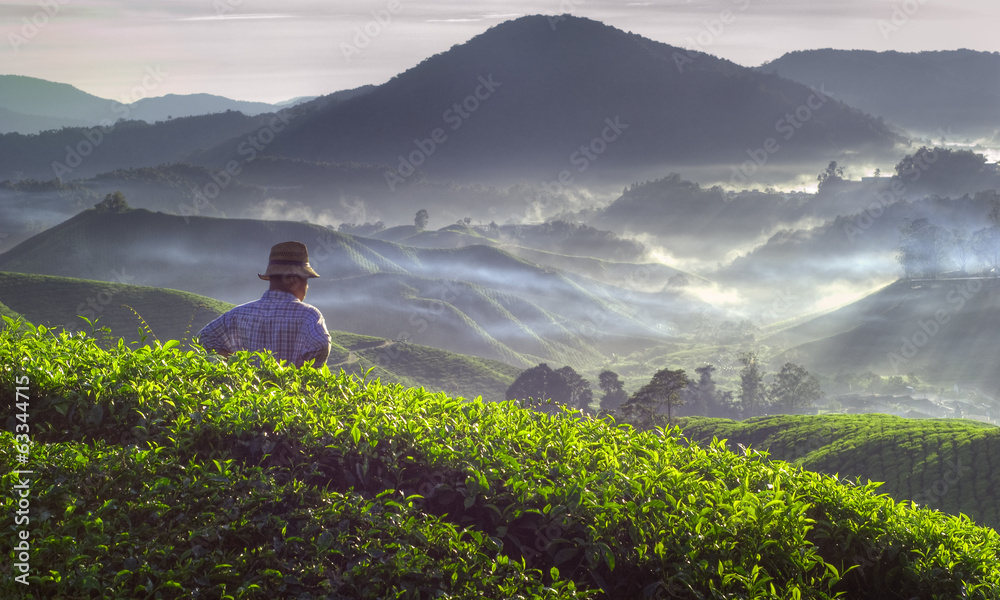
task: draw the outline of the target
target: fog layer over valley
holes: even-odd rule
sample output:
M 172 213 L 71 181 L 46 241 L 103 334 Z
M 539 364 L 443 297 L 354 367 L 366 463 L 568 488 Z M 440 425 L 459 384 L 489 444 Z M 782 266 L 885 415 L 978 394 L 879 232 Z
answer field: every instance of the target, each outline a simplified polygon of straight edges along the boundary
M 570 17 L 553 30 L 544 16 L 510 20 L 419 64 L 384 83 L 281 106 L 184 113 L 145 119 L 138 104 L 109 124 L 92 121 L 105 107 L 66 89 L 9 78 L 0 85 L 44 88 L 53 99 L 38 117 L 67 119 L 64 128 L 0 134 L 0 270 L 132 283 L 183 290 L 238 304 L 259 297 L 268 247 L 289 238 L 305 242 L 320 277 L 307 298 L 325 312 L 330 328 L 494 359 L 523 369 L 542 362 L 572 366 L 591 376 L 612 365 L 633 382 L 670 363 L 690 370 L 711 363 L 731 382 L 737 353 L 754 350 L 775 369 L 789 356 L 830 380 L 842 372 L 899 375 L 891 355 L 914 326 L 948 306 L 952 281 L 995 278 L 1000 254 L 1000 174 L 996 163 L 1000 126 L 984 106 L 996 94 L 987 82 L 997 62 L 989 53 L 794 53 L 756 69 L 647 39 L 586 19 Z M 925 357 L 964 361 L 961 340 L 978 321 L 955 318 L 944 341 L 949 353 L 928 351 L 905 370 L 947 386 L 973 381 L 991 396 L 998 382 L 981 359 L 975 368 L 952 370 Z M 908 90 L 908 110 L 894 110 L 895 97 L 864 83 L 872 66 L 898 74 L 897 90 Z M 916 93 L 921 74 L 947 72 L 957 105 L 946 111 L 940 94 Z M 0 93 L 0 109 L 24 112 L 11 95 Z M 903 305 L 911 307 L 902 321 L 884 316 Z M 195 106 L 197 98 L 173 99 L 171 106 Z M 104 201 L 120 192 L 129 208 Z M 851 351 L 861 338 L 869 351 Z

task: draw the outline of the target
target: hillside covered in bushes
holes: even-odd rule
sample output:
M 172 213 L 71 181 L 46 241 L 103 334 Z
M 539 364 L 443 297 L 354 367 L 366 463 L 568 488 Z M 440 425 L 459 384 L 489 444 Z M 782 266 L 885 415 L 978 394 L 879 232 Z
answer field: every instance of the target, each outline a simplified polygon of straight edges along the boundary
M 1000 598 L 1000 535 L 965 519 L 901 504 L 867 486 L 853 485 L 751 452 L 730 452 L 722 443 L 690 444 L 676 430 L 639 432 L 608 420 L 586 419 L 569 412 L 549 416 L 511 403 L 469 401 L 322 370 L 285 368 L 266 357 L 238 353 L 226 363 L 170 342 L 134 348 L 124 343 L 105 349 L 80 332 L 71 336 L 8 319 L 0 337 L 0 392 L 7 401 L 0 453 L 7 491 L 24 482 L 13 471 L 29 469 L 30 525 L 14 524 L 18 499 L 4 494 L 6 551 L 17 560 L 13 545 L 20 531 L 29 531 L 30 573 L 23 585 L 7 560 L 0 595 L 5 598 L 664 598 Z
M 682 426 L 685 434 L 692 439 L 708 442 L 715 438 L 728 440 L 731 448 L 738 444 L 767 452 L 771 458 L 791 462 L 803 468 L 847 478 L 885 482 L 879 490 L 900 501 L 907 500 L 956 515 L 964 514 L 989 527 L 1000 528 L 1000 515 L 997 499 L 1000 495 L 1000 428 L 986 423 L 956 419 L 911 419 L 881 414 L 855 415 L 778 415 L 737 421 L 695 417 L 685 419 Z

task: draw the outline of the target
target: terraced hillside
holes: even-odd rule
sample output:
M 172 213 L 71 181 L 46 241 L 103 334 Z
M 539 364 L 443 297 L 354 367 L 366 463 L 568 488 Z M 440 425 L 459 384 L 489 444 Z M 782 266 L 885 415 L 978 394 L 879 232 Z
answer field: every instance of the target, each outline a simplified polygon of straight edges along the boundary
M 175 216 L 138 209 L 117 213 L 87 210 L 0 255 L 0 270 L 112 281 L 125 272 L 135 284 L 184 290 L 234 303 L 256 299 L 263 289 L 255 274 L 263 270 L 271 244 L 298 239 L 310 247 L 310 261 L 322 277 L 311 282 L 308 301 L 321 309 L 333 329 L 413 342 L 526 367 L 547 360 L 584 367 L 598 365 L 611 353 L 645 348 L 665 340 L 665 335 L 649 323 L 679 322 L 701 305 L 676 291 L 645 295 L 531 263 L 494 247 L 477 245 L 454 249 L 410 247 L 391 242 L 347 235 L 321 226 L 298 222 Z
M 0 301 L 12 311 L 35 323 L 91 332 L 91 325 L 79 316 L 87 318 L 98 327 L 108 327 L 114 336 L 125 338 L 129 343 L 146 336 L 151 342 L 154 336 L 163 340 L 187 338 L 233 305 L 203 296 L 175 290 L 108 282 L 0 271 Z M 120 280 L 127 281 L 132 278 L 129 272 L 118 273 Z M 136 313 L 145 320 L 149 330 L 145 331 Z
M 1000 529 L 1000 428 L 975 421 L 951 419 L 909 419 L 885 415 L 864 415 L 778 416 L 753 418 L 742 422 L 694 417 L 685 420 L 683 427 L 685 435 L 696 441 L 710 441 L 713 437 L 728 440 L 731 447 L 737 444 L 768 452 L 772 458 L 787 461 L 806 469 L 864 481 L 885 482 L 879 489 L 899 501 L 908 500 L 955 515 L 964 514 L 983 525 Z
M 995 332 L 1000 323 L 1000 283 L 994 279 L 970 278 L 943 278 L 934 280 L 899 280 L 852 304 L 781 332 L 768 340 L 773 345 L 790 349 L 777 358 L 803 364 L 811 370 L 832 374 L 840 371 L 859 372 L 869 370 L 888 375 L 904 375 L 913 372 L 930 381 L 940 381 L 944 386 L 958 383 L 964 387 L 979 386 L 987 390 L 995 390 L 1000 383 L 997 374 Z

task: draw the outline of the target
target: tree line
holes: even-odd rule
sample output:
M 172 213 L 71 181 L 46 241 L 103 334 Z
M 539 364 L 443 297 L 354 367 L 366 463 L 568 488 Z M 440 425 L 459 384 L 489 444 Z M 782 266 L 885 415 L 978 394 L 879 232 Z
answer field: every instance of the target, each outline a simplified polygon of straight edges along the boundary
M 696 378 L 690 377 L 685 370 L 664 368 L 656 372 L 646 384 L 630 394 L 620 376 L 609 368 L 600 372 L 597 383 L 603 395 L 596 399 L 590 382 L 568 365 L 554 370 L 546 362 L 522 371 L 505 393 L 508 400 L 519 400 L 539 410 L 554 412 L 566 407 L 588 414 L 608 415 L 643 429 L 671 423 L 675 416 L 703 416 L 742 419 L 765 414 L 804 412 L 824 396 L 818 380 L 801 365 L 786 363 L 769 379 L 756 352 L 746 351 L 736 355 L 741 367 L 739 375 L 739 390 L 720 390 L 713 377 L 717 367 L 708 364 L 695 369 Z
M 986 199 L 990 201 L 989 220 L 987 226 L 971 231 L 960 227 L 948 228 L 937 224 L 926 218 L 904 219 L 899 228 L 900 234 L 896 257 L 902 268 L 904 278 L 935 278 L 945 273 L 957 272 L 962 275 L 979 274 L 995 276 L 1000 268 L 1000 195 L 992 191 L 977 194 L 977 200 Z

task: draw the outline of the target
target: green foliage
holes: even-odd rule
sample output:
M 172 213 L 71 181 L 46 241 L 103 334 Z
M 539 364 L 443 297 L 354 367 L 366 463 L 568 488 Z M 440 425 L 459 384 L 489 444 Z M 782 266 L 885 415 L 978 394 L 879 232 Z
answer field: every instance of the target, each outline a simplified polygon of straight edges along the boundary
M 577 408 L 585 412 L 589 413 L 591 409 L 591 405 L 593 398 L 593 393 L 589 382 L 571 367 L 568 365 L 554 371 L 563 377 L 570 390 L 570 395 L 568 403 L 570 407 Z
M 572 390 L 560 370 L 553 370 L 546 363 L 542 363 L 522 372 L 507 390 L 506 397 L 509 400 L 533 401 L 537 403 L 548 401 L 558 405 L 568 405 L 572 398 Z
M 622 406 L 628 399 L 628 395 L 624 387 L 624 383 L 620 378 L 618 374 L 610 370 L 604 370 L 599 375 L 599 385 L 604 393 L 601 398 L 600 403 L 600 407 L 602 411 L 610 411 L 615 410 Z
M 792 363 L 785 363 L 775 377 L 770 387 L 769 392 L 771 404 L 777 411 L 788 413 L 794 413 L 809 407 L 822 398 L 823 394 L 818 380 L 803 367 Z
M 0 396 L 13 400 L 16 381 L 30 380 L 32 499 L 32 572 L 28 594 L 38 597 L 263 598 L 835 598 L 998 598 L 1000 536 L 969 521 L 895 503 L 869 486 L 852 486 L 754 453 L 731 454 L 722 443 L 688 444 L 675 430 L 639 432 L 606 420 L 582 419 L 571 413 L 541 414 L 510 403 L 469 402 L 327 370 L 284 368 L 266 356 L 237 353 L 226 364 L 197 351 L 181 351 L 174 341 L 131 349 L 124 343 L 105 349 L 84 335 L 60 334 L 11 320 L 0 334 Z M 12 433 L 2 433 L 0 460 L 7 474 L 15 468 Z M 18 597 L 26 589 L 4 577 L 0 597 Z M 3 512 L 12 514 L 12 498 L 5 494 Z
M 1 302 L 0 303 L 0 316 L 5 316 L 10 317 L 16 319 L 22 316 L 12 310 Z M 0 327 L 2 327 L 2 324 L 0 324 Z
M 756 418 L 741 422 L 718 419 L 688 418 L 683 425 L 685 434 L 695 440 L 728 439 L 731 444 L 740 444 L 767 451 L 773 458 L 794 462 L 797 466 L 846 478 L 884 482 L 879 489 L 899 501 L 907 500 L 956 515 L 964 514 L 987 526 L 1000 529 L 1000 509 L 997 499 L 1000 494 L 1000 473 L 996 460 L 1000 446 L 1000 429 L 980 422 L 948 419 L 912 419 L 876 414 L 863 415 L 779 416 Z
M 691 382 L 684 370 L 677 370 L 661 369 L 655 373 L 650 381 L 636 392 L 622 408 L 622 412 L 630 422 L 642 428 L 654 427 L 657 423 L 656 417 L 665 407 L 667 414 L 667 423 L 672 425 L 672 412 L 674 407 L 679 406 L 683 402 L 681 393 Z

